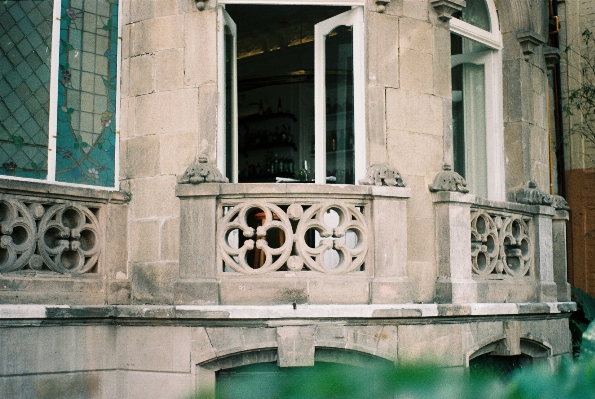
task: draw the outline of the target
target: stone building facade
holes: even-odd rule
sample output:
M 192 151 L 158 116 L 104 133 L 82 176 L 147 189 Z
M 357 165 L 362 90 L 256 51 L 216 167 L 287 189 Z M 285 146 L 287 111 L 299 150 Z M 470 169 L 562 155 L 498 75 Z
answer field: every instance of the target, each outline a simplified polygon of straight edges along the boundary
M 595 229 L 593 204 L 595 199 L 594 181 L 594 172 L 593 143 L 577 132 L 576 126 L 587 119 L 574 109 L 573 115 L 563 114 L 563 123 L 561 127 L 564 133 L 564 159 L 566 196 L 569 204 L 572 208 L 569 253 L 569 281 L 575 286 L 593 295 L 595 291 L 592 261 L 593 257 L 593 233 Z M 562 2 L 558 1 L 557 8 L 560 23 L 559 34 L 559 46 L 561 50 L 570 49 L 562 52 L 560 75 L 560 90 L 563 104 L 568 105 L 568 91 L 576 90 L 582 86 L 592 84 L 593 74 L 592 68 L 587 69 L 587 74 L 583 75 L 580 69 L 585 65 L 582 57 L 591 58 L 592 51 L 586 47 L 583 34 L 584 30 L 595 31 L 595 5 L 594 1 Z M 592 119 L 589 125 L 593 126 Z
M 461 369 L 493 358 L 555 363 L 570 354 L 569 313 L 574 309 L 566 277 L 566 223 L 569 214 L 564 199 L 539 190 L 549 185 L 548 114 L 548 2 L 523 0 L 425 0 L 255 1 L 133 0 L 56 3 L 45 19 L 27 21 L 38 2 L 8 1 L 1 15 L 3 55 L 12 65 L 3 72 L 3 154 L 0 181 L 0 391 L 4 397 L 50 397 L 58 388 L 94 397 L 181 397 L 197 390 L 212 390 L 224 371 L 251 364 L 274 363 L 283 368 L 334 362 L 361 366 L 432 359 L 444 366 Z M 19 119 L 21 103 L 32 114 L 33 83 L 14 80 L 33 53 L 21 39 L 34 36 L 25 26 L 44 22 L 53 56 L 47 59 L 46 123 L 39 123 L 49 144 L 42 144 Z

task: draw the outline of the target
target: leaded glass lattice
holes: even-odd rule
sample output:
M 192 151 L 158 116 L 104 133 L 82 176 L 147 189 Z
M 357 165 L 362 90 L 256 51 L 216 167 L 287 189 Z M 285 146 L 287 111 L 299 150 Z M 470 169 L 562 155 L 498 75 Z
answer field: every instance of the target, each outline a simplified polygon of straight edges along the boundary
M 118 25 L 118 5 L 116 0 L 62 0 L 61 7 L 59 70 L 57 143 L 56 164 L 56 181 L 96 185 L 114 187 L 116 134 L 115 130 L 116 106 Z
M 0 174 L 33 178 L 46 178 L 47 174 L 50 69 L 51 59 L 51 41 L 53 8 L 52 1 L 19 1 L 0 1 L 0 46 L 2 55 L 0 61 Z

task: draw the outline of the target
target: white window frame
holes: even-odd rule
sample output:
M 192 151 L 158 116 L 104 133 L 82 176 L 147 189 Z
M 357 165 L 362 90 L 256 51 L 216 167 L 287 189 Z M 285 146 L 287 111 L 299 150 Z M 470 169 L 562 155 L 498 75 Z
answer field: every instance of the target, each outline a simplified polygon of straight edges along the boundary
M 122 32 L 122 0 L 118 4 L 118 33 L 117 56 L 117 69 L 116 106 L 115 131 L 116 133 L 114 163 L 114 187 L 109 187 L 56 181 L 57 130 L 58 93 L 59 79 L 59 58 L 60 36 L 61 12 L 61 0 L 54 0 L 53 6 L 52 27 L 52 33 L 50 55 L 50 78 L 48 120 L 48 141 L 47 174 L 45 179 L 30 178 L 6 175 L 0 175 L 0 179 L 36 182 L 41 182 L 73 187 L 80 187 L 106 191 L 118 191 L 120 183 L 119 180 L 119 160 L 120 96 L 121 58 Z
M 315 177 L 315 184 L 326 184 L 326 109 L 325 105 L 326 93 L 325 83 L 324 40 L 319 40 L 333 30 L 337 26 L 344 25 L 344 22 L 349 22 L 349 26 L 353 26 L 354 93 L 354 172 L 355 184 L 365 177 L 366 169 L 365 85 L 365 57 L 364 0 L 307 0 L 303 1 L 287 0 L 220 0 L 218 10 L 218 41 L 217 45 L 218 57 L 218 112 L 217 145 L 217 165 L 223 174 L 226 175 L 226 150 L 229 145 L 226 141 L 226 91 L 224 32 L 219 26 L 236 26 L 225 10 L 225 4 L 262 5 L 295 5 L 302 6 L 311 5 L 352 6 L 351 10 L 321 22 L 315 25 Z M 236 76 L 232 93 L 234 100 L 232 122 L 232 146 L 231 151 L 233 171 L 230 176 L 232 183 L 238 183 L 237 114 L 237 74 Z M 236 31 L 232 29 L 234 40 L 234 52 L 237 52 Z M 237 68 L 235 64 L 232 73 L 236 74 Z M 328 32 L 324 29 L 333 26 Z M 343 16 L 349 12 L 349 17 Z
M 485 66 L 486 88 L 485 92 L 486 124 L 486 151 L 488 200 L 505 201 L 505 175 L 503 123 L 502 58 L 502 39 L 499 27 L 497 11 L 492 0 L 485 0 L 488 7 L 490 20 L 491 32 L 482 29 L 456 18 L 450 19 L 450 32 L 483 44 L 492 50 L 484 56 L 482 62 Z

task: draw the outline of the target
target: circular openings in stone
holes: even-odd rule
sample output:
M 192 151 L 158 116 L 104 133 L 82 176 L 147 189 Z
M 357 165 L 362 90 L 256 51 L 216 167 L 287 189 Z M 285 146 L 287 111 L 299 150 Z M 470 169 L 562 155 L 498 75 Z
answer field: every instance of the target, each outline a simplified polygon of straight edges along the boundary
M 62 214 L 61 222 L 63 226 L 67 227 L 70 229 L 81 227 L 82 223 L 82 217 L 78 211 L 73 208 L 67 208 Z
M 80 249 L 86 252 L 90 251 L 90 250 L 94 249 L 97 242 L 97 239 L 95 233 L 90 230 L 86 229 L 81 231 L 81 236 L 79 240 L 80 244 Z
M 9 253 L 8 249 L 0 247 L 0 270 L 2 270 L 7 266 L 9 259 Z
M 81 255 L 76 251 L 72 250 L 67 250 L 63 251 L 60 258 L 62 267 L 68 270 L 71 270 L 79 266 L 81 259 L 80 260 Z
M 0 201 L 0 222 L 6 222 L 11 216 L 11 214 L 10 209 L 8 204 L 2 201 Z

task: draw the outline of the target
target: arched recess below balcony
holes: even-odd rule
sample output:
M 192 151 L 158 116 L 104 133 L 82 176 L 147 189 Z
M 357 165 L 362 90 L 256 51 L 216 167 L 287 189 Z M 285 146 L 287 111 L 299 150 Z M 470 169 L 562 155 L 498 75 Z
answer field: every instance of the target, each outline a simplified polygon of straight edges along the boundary
M 303 378 L 305 374 L 313 375 L 323 369 L 337 373 L 343 373 L 361 377 L 363 373 L 371 385 L 381 387 L 381 380 L 375 385 L 373 380 L 381 377 L 381 373 L 375 373 L 376 370 L 385 370 L 394 366 L 394 361 L 383 357 L 359 351 L 324 347 L 315 347 L 314 364 L 310 367 L 279 367 L 279 353 L 278 348 L 265 348 L 231 354 L 206 361 L 196 365 L 196 386 L 198 392 L 214 392 L 221 389 L 226 389 L 226 397 L 233 397 L 234 392 L 245 394 L 241 387 L 247 377 L 259 377 L 260 385 L 274 385 L 283 378 Z
M 478 350 L 477 346 L 467 353 L 466 363 L 470 370 L 470 374 L 484 374 L 486 373 L 499 375 L 501 379 L 506 380 L 510 377 L 512 373 L 519 369 L 543 362 L 552 356 L 552 346 L 546 342 L 540 342 L 530 338 L 515 338 L 510 336 L 506 337 L 502 336 L 487 344 L 482 343 Z

